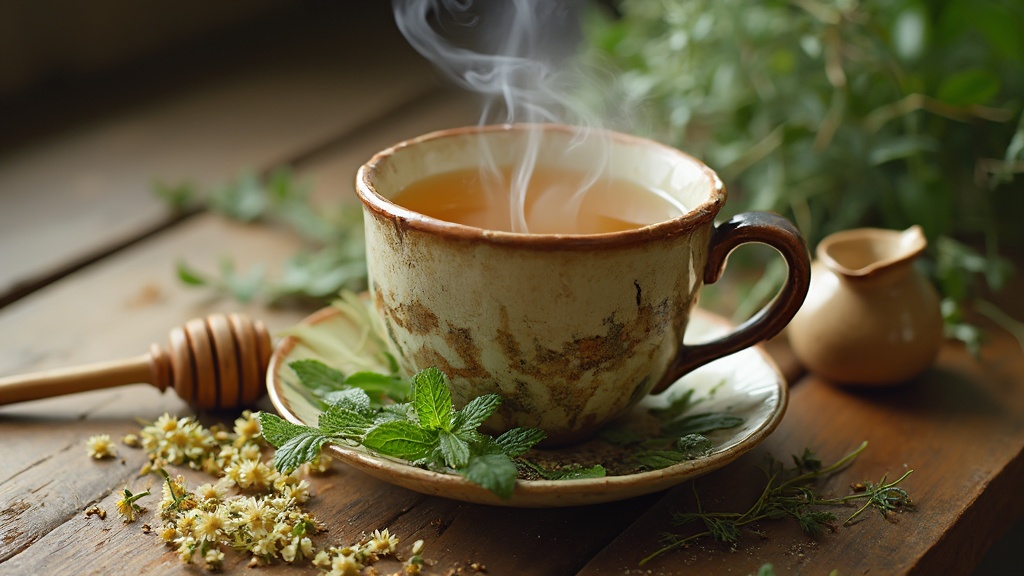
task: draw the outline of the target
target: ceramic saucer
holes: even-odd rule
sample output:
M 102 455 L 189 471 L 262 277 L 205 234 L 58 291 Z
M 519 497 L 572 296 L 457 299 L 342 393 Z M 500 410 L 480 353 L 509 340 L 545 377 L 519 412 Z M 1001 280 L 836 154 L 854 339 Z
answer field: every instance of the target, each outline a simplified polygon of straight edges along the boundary
M 456 475 L 448 475 L 415 467 L 405 462 L 375 454 L 359 446 L 329 444 L 323 448 L 330 456 L 381 480 L 419 492 L 474 503 L 519 507 L 551 507 L 584 505 L 614 501 L 659 491 L 725 466 L 761 442 L 781 421 L 787 402 L 787 389 L 781 373 L 764 351 L 755 347 L 713 362 L 685 376 L 660 395 L 648 397 L 612 425 L 620 429 L 642 428 L 655 408 L 664 407 L 691 389 L 694 403 L 688 413 L 724 412 L 743 418 L 742 425 L 706 434 L 715 447 L 710 455 L 655 470 L 645 470 L 631 462 L 630 448 L 597 438 L 565 448 L 532 450 L 526 457 L 549 468 L 572 463 L 587 466 L 600 463 L 609 471 L 608 477 L 568 480 L 518 480 L 512 497 L 505 501 L 491 492 Z M 297 424 L 316 425 L 320 410 L 314 398 L 299 384 L 288 364 L 298 359 L 316 358 L 346 373 L 363 370 L 388 371 L 383 351 L 385 347 L 376 317 L 363 301 L 351 300 L 338 306 L 326 307 L 302 321 L 276 347 L 268 372 L 268 390 L 271 401 L 282 417 Z M 691 317 L 686 342 L 699 342 L 727 332 L 731 328 L 725 320 L 697 309 Z

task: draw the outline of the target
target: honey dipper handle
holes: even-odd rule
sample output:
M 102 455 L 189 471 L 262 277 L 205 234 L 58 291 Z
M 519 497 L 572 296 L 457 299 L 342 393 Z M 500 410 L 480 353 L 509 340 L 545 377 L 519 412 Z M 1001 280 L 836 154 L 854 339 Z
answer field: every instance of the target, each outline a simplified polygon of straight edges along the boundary
M 75 367 L 49 370 L 30 374 L 0 378 L 0 405 L 44 398 L 61 395 L 137 383 L 154 383 L 160 388 L 159 382 L 153 382 L 154 360 L 150 353 L 134 358 Z

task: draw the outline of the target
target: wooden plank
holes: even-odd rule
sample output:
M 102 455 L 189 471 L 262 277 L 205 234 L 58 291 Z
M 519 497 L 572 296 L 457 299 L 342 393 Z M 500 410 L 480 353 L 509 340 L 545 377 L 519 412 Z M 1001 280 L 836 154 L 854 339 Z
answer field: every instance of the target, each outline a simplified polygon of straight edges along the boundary
M 1024 503 L 1017 494 L 1024 480 L 1024 359 L 1018 343 L 1003 333 L 995 333 L 978 363 L 956 344 L 946 344 L 934 369 L 908 387 L 871 392 L 840 389 L 810 375 L 793 389 L 789 411 L 777 431 L 759 448 L 724 469 L 697 480 L 696 486 L 706 510 L 742 511 L 754 501 L 765 481 L 758 469 L 767 453 L 784 460 L 810 446 L 826 461 L 833 461 L 856 447 L 858 440 L 868 440 L 868 448 L 851 467 L 822 486 L 824 494 L 845 495 L 851 482 L 878 481 L 884 473 L 891 479 L 909 469 L 916 471 L 903 484 L 917 503 L 918 511 L 895 516 L 889 523 L 875 514 L 863 521 L 813 539 L 803 535 L 792 521 L 763 522 L 755 526 L 764 536 L 745 535 L 736 551 L 710 541 L 661 556 L 644 567 L 653 574 L 696 573 L 755 573 L 763 563 L 772 563 L 780 574 L 821 574 L 836 569 L 842 574 L 969 574 L 989 546 L 1015 521 L 1024 515 Z M 582 574 L 616 574 L 638 569 L 639 560 L 657 549 L 658 534 L 673 530 L 670 520 L 673 511 L 695 511 L 691 484 L 676 488 L 586 566 Z
M 320 23 L 310 30 L 283 30 L 276 50 L 259 50 L 252 61 L 193 89 L 175 91 L 97 122 L 3 153 L 0 164 L 0 303 L 11 300 L 10 293 L 44 282 L 69 268 L 85 263 L 158 227 L 170 218 L 169 208 L 151 193 L 153 180 L 166 179 L 175 184 L 185 179 L 202 186 L 218 185 L 243 170 L 264 168 L 293 158 L 352 128 L 438 88 L 428 65 L 415 55 L 389 22 L 344 19 L 344 11 L 331 11 L 333 28 Z M 373 50 L 363 49 L 371 41 Z
M 241 310 L 266 321 L 273 331 L 295 323 L 309 310 L 269 310 L 209 298 L 208 292 L 184 288 L 173 276 L 174 261 L 185 256 L 197 268 L 214 270 L 221 255 L 232 254 L 243 269 L 259 261 L 274 266 L 295 251 L 298 241 L 279 230 L 227 222 L 213 215 L 201 215 L 46 287 L 0 311 L 0 373 L 8 374 L 134 355 L 144 352 L 150 341 L 163 341 L 169 328 L 212 311 Z M 141 552 L 104 532 L 94 532 L 96 519 L 80 515 L 85 503 L 116 501 L 111 492 L 122 487 L 139 462 L 131 461 L 116 474 L 72 474 L 70 470 L 97 464 L 84 461 L 84 440 L 90 433 L 106 432 L 116 436 L 136 426 L 134 418 L 152 419 L 164 412 L 188 413 L 182 401 L 142 385 L 0 408 L 0 435 L 6 440 L 0 452 L 0 556 L 24 573 L 45 573 L 68 564 L 68 549 L 89 555 L 95 546 L 106 546 L 121 567 L 128 561 L 132 570 L 164 569 L 165 548 L 157 544 Z M 308 175 L 314 183 L 314 196 L 332 202 L 351 195 L 355 169 L 375 151 L 397 141 L 437 128 L 470 122 L 473 109 L 464 100 L 451 98 L 391 119 L 367 134 L 311 161 Z M 389 502 L 392 518 L 420 497 L 349 470 L 343 474 L 361 478 L 352 485 L 346 480 L 344 492 L 367 508 L 366 519 L 379 499 Z M 330 526 L 348 526 L 352 518 L 352 501 L 331 499 L 339 508 Z M 350 536 L 378 527 L 368 520 L 341 535 Z M 41 507 L 35 493 L 44 490 L 53 503 Z M 380 496 L 379 491 L 402 492 L 397 496 Z M 99 563 L 96 572 L 115 564 Z

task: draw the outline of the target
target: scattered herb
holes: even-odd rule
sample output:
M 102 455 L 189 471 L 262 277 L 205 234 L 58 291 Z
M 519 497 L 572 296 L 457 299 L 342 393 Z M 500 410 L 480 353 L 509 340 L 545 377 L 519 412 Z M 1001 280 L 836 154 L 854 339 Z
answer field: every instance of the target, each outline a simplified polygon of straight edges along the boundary
M 528 469 L 535 473 L 541 478 L 547 480 L 568 480 L 590 478 L 598 478 L 605 477 L 607 473 L 606 469 L 600 465 L 596 465 L 589 467 L 585 467 L 577 464 L 561 467 L 557 469 L 549 469 L 532 462 L 523 460 L 523 463 Z
M 650 410 L 650 413 L 662 421 L 671 421 L 681 416 L 691 408 L 696 403 L 693 399 L 694 392 L 694 388 L 687 388 L 686 390 L 670 400 L 667 406 L 663 408 L 655 408 Z
M 317 456 L 326 442 L 343 441 L 361 445 L 382 455 L 403 459 L 432 470 L 459 474 L 504 498 L 511 497 L 517 475 L 516 465 L 513 460 L 545 437 L 538 429 L 514 428 L 493 439 L 476 430 L 499 406 L 501 397 L 491 394 L 475 398 L 459 411 L 454 408 L 446 376 L 437 368 L 429 368 L 412 376 L 410 402 L 385 403 L 389 400 L 405 399 L 405 390 L 389 376 L 361 373 L 347 377 L 314 359 L 290 363 L 303 385 L 319 396 L 326 406 L 315 427 L 292 424 L 272 414 L 262 413 L 258 415 L 264 438 L 277 448 L 275 465 L 286 472 Z M 374 390 L 384 389 L 375 401 L 362 387 L 365 382 Z
M 716 430 L 733 428 L 742 424 L 745 420 L 740 417 L 725 413 L 703 413 L 685 417 L 662 424 L 662 435 L 678 437 L 694 434 L 705 434 Z
M 674 515 L 673 524 L 680 527 L 699 522 L 705 530 L 690 535 L 668 534 L 663 539 L 664 546 L 641 561 L 641 566 L 668 551 L 685 546 L 697 540 L 710 537 L 720 542 L 735 545 L 746 528 L 754 522 L 787 518 L 793 518 L 805 533 L 815 537 L 831 526 L 838 519 L 832 512 L 823 508 L 841 506 L 864 502 L 842 525 L 851 525 L 866 509 L 875 508 L 886 518 L 889 513 L 915 509 L 908 492 L 899 486 L 913 471 L 908 471 L 894 481 L 888 481 L 885 475 L 878 483 L 864 482 L 851 494 L 836 498 L 825 498 L 815 492 L 813 485 L 816 481 L 836 474 L 851 464 L 868 445 L 865 441 L 856 449 L 829 466 L 824 466 L 811 450 L 805 450 L 802 456 L 793 456 L 795 467 L 786 470 L 780 462 L 770 460 L 765 470 L 767 483 L 758 500 L 745 512 L 716 512 L 704 511 L 694 481 L 692 485 L 696 502 L 696 512 L 679 512 Z
M 241 222 L 256 222 L 281 226 L 298 235 L 305 242 L 305 248 L 287 260 L 273 279 L 268 274 L 264 263 L 259 263 L 244 271 L 237 271 L 233 259 L 226 257 L 221 260 L 218 275 L 203 272 L 180 260 L 177 265 L 177 276 L 184 284 L 207 287 L 243 302 L 262 299 L 272 306 L 296 299 L 325 303 L 343 290 L 361 290 L 365 288 L 366 274 L 361 210 L 356 205 L 346 204 L 333 209 L 315 208 L 309 197 L 309 188 L 296 180 L 288 168 L 279 168 L 262 177 L 253 173 L 244 173 L 234 181 L 205 194 L 192 184 L 169 185 L 164 183 L 154 183 L 154 192 L 178 211 L 186 211 L 203 205 L 211 211 Z
M 632 455 L 632 459 L 641 466 L 648 469 L 660 469 L 686 461 L 706 457 L 714 452 L 714 443 L 704 435 L 717 430 L 734 428 L 744 422 L 744 418 L 721 412 L 684 415 L 701 401 L 693 399 L 694 389 L 690 388 L 670 401 L 666 407 L 649 410 L 650 414 L 657 419 L 659 432 L 654 436 L 646 436 L 627 430 L 611 428 L 602 432 L 601 438 L 609 442 L 622 445 L 639 444 L 642 449 Z M 711 390 L 715 390 L 722 384 L 718 383 Z

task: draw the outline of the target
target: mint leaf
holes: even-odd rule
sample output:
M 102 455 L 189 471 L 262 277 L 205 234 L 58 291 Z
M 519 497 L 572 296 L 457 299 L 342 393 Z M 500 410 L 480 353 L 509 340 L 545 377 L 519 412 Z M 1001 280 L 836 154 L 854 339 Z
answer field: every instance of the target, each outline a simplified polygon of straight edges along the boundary
M 381 407 L 377 413 L 375 419 L 375 423 L 379 424 L 384 422 L 397 420 L 401 421 L 410 420 L 415 421 L 415 417 L 411 412 L 411 404 L 404 403 L 402 404 L 389 404 Z
M 327 408 L 318 418 L 318 427 L 323 433 L 333 436 L 338 436 L 350 439 L 360 439 L 374 424 L 374 419 L 364 412 L 351 409 L 341 404 L 335 404 Z
M 635 455 L 635 460 L 642 465 L 651 469 L 659 469 L 674 465 L 687 459 L 681 452 L 669 450 L 652 450 Z
M 325 393 L 346 388 L 345 383 L 345 377 L 343 373 L 317 360 L 304 359 L 291 362 L 288 365 L 297 375 L 302 385 L 313 392 Z
M 450 431 L 452 427 L 453 406 L 450 391 L 447 384 L 445 375 L 435 366 L 424 370 L 413 376 L 413 403 L 420 425 L 424 428 Z
M 700 434 L 690 434 L 679 438 L 675 446 L 681 454 L 682 453 L 685 459 L 690 460 L 710 455 L 713 450 L 713 444 L 708 438 Z
M 663 421 L 670 421 L 680 416 L 693 406 L 694 402 L 693 399 L 694 389 L 690 388 L 677 397 L 672 399 L 668 406 L 661 408 L 654 408 L 650 410 L 650 413 Z
M 600 465 L 596 465 L 589 467 L 585 467 L 578 465 L 574 465 L 562 468 L 557 471 L 557 476 L 551 479 L 560 480 L 568 480 L 605 477 L 607 473 L 606 469 Z
M 506 499 L 510 498 L 513 492 L 517 475 L 517 470 L 513 461 L 506 454 L 484 454 L 486 455 L 475 456 L 470 459 L 468 467 L 462 472 L 465 478 L 493 492 L 501 498 Z
M 451 432 L 441 431 L 439 435 L 439 442 L 441 453 L 447 466 L 457 469 L 465 467 L 468 463 L 470 458 L 470 447 L 468 443 Z
M 311 461 L 319 455 L 322 446 L 331 439 L 319 429 L 290 423 L 275 415 L 263 412 L 258 412 L 257 417 L 260 423 L 262 436 L 277 449 L 273 461 L 276 469 L 286 474 L 293 470 L 303 463 Z
M 279 471 L 286 474 L 296 469 L 300 465 L 314 460 L 320 453 L 323 445 L 331 439 L 317 430 L 310 428 L 289 440 L 277 448 L 273 461 L 275 468 Z
M 733 428 L 743 423 L 745 419 L 724 413 L 704 413 L 683 418 L 679 420 L 663 424 L 662 429 L 663 434 L 669 436 L 684 436 L 690 434 L 705 434 L 715 430 Z
M 311 359 L 304 359 L 289 363 L 289 367 L 296 373 L 301 384 L 328 404 L 336 403 L 338 399 L 348 394 L 350 390 L 358 389 L 367 396 L 371 405 L 378 406 L 383 403 L 385 397 L 397 401 L 404 401 L 410 390 L 408 382 L 396 376 L 364 371 L 354 373 L 346 377 L 342 372 L 327 365 L 320 361 Z
M 261 434 L 273 447 L 277 448 L 283 445 L 294 437 L 306 432 L 319 432 L 317 429 L 301 425 L 294 424 L 283 419 L 276 415 L 264 412 L 257 412 L 257 418 L 260 422 Z
M 526 452 L 533 446 L 547 437 L 545 432 L 536 428 L 513 428 L 501 434 L 494 442 L 505 455 L 512 457 L 520 456 Z
M 457 434 L 462 434 L 466 432 L 475 432 L 484 421 L 493 414 L 493 413 L 502 402 L 502 398 L 496 394 L 488 394 L 475 398 L 471 401 L 460 411 L 455 415 L 453 427 L 453 431 Z
M 396 420 L 382 423 L 369 430 L 363 440 L 363 445 L 382 454 L 408 460 L 416 460 L 429 458 L 439 443 L 437 430 L 426 430 L 413 422 Z
M 179 260 L 176 265 L 176 272 L 179 280 L 187 285 L 198 286 L 203 286 L 209 284 L 209 280 L 200 273 L 191 267 L 183 261 Z
M 400 377 L 373 372 L 361 371 L 352 374 L 345 379 L 345 384 L 361 388 L 368 393 L 371 397 L 380 402 L 381 396 L 385 396 L 397 402 L 404 402 L 411 391 L 408 382 Z
M 359 413 L 367 413 L 371 412 L 371 401 L 369 395 L 363 390 L 359 388 L 346 388 L 348 389 L 334 391 L 326 395 L 323 399 L 331 406 L 336 406 Z

